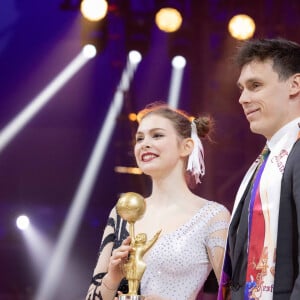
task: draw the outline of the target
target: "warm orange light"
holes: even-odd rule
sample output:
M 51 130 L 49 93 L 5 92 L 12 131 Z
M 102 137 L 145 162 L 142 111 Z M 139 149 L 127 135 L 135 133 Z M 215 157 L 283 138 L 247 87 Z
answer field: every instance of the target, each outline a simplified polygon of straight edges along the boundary
M 133 122 L 137 121 L 137 115 L 134 113 L 130 113 L 128 116 L 129 120 Z
M 83 0 L 80 7 L 82 15 L 87 19 L 90 21 L 99 21 L 105 17 L 107 13 L 108 9 L 108 5 L 107 1 L 103 0 Z
M 165 32 L 173 32 L 177 31 L 180 27 L 182 23 L 182 17 L 179 11 L 174 8 L 171 8 L 167 7 L 169 8 L 163 8 L 159 10 L 156 14 L 155 19 L 156 24 L 160 30 L 164 31 Z
M 130 174 L 139 175 L 143 174 L 141 170 L 137 167 L 132 167 L 120 166 L 116 166 L 114 169 L 116 173 Z
M 240 14 L 235 16 L 230 20 L 228 25 L 228 29 L 232 37 L 239 40 L 244 40 L 248 39 L 252 37 L 255 31 L 255 23 L 253 19 L 247 15 L 243 14 Z

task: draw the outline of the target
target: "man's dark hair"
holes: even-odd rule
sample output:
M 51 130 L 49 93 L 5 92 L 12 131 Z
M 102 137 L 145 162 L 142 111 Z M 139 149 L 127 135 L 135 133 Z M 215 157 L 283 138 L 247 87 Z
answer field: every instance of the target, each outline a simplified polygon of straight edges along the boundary
M 235 56 L 235 61 L 240 69 L 245 65 L 255 60 L 263 62 L 264 61 L 269 60 L 273 61 L 273 67 L 274 71 L 278 73 L 279 79 L 284 80 L 288 79 L 292 75 L 296 73 L 300 73 L 300 45 L 295 42 L 290 41 L 282 38 L 278 38 L 274 39 L 253 39 L 245 41 L 238 47 L 238 50 Z

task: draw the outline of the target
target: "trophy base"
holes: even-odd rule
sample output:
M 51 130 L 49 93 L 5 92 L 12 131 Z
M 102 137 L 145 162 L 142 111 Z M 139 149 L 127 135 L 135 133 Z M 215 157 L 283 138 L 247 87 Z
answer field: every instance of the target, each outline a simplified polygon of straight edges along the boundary
M 118 296 L 118 300 L 141 300 L 145 299 L 145 297 L 141 295 L 131 295 L 123 294 L 125 295 L 120 295 Z

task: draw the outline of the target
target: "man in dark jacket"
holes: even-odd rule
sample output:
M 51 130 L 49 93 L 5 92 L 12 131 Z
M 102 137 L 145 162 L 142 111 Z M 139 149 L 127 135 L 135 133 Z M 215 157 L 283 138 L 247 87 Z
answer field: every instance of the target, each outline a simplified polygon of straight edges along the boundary
M 253 133 L 263 135 L 266 139 L 266 149 L 252 165 L 246 174 L 237 193 L 227 240 L 227 246 L 219 292 L 218 299 L 230 299 L 234 300 L 249 299 L 300 300 L 300 294 L 300 193 L 300 144 L 299 140 L 300 112 L 300 45 L 291 41 L 280 39 L 255 39 L 243 42 L 237 53 L 236 61 L 240 69 L 240 74 L 237 83 L 241 93 L 239 100 Z

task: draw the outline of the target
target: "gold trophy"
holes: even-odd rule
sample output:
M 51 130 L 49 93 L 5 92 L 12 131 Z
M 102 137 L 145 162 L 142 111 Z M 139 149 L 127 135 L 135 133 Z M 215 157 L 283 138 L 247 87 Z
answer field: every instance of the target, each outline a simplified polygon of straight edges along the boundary
M 133 192 L 129 192 L 122 195 L 117 202 L 116 209 L 118 213 L 122 218 L 128 222 L 129 226 L 129 232 L 131 239 L 131 245 L 132 249 L 129 255 L 128 261 L 124 264 L 123 269 L 125 277 L 128 281 L 128 285 L 129 289 L 128 294 L 120 295 L 118 297 L 119 300 L 141 300 L 145 298 L 141 295 L 138 295 L 138 290 L 140 283 L 142 277 L 146 268 L 146 264 L 143 260 L 144 255 L 153 245 L 157 240 L 161 231 L 162 230 L 158 231 L 150 241 L 147 241 L 147 235 L 144 233 L 140 233 L 135 235 L 134 227 L 134 223 L 141 218 L 144 214 L 146 208 L 146 204 L 144 198 L 139 194 Z

